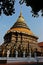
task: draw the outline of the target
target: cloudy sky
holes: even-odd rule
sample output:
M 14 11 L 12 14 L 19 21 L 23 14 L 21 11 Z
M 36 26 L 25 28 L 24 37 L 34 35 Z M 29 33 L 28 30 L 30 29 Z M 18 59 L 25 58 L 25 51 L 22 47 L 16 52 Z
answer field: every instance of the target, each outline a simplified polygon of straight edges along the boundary
M 43 40 L 43 17 L 42 17 L 40 12 L 39 11 L 40 16 L 38 18 L 34 17 L 36 18 L 32 17 L 32 13 L 29 11 L 31 11 L 31 7 L 24 6 L 26 5 L 24 3 L 22 6 L 22 15 L 23 15 L 26 22 L 28 26 L 35 35 L 39 37 L 38 42 L 42 42 Z M 14 14 L 11 16 L 5 16 L 3 13 L 0 17 L 0 43 L 1 45 L 4 41 L 4 36 L 7 31 L 8 30 L 9 30 L 14 23 L 15 23 L 20 13 L 21 6 L 17 3 L 19 2 L 16 2 L 15 7 L 15 14 Z

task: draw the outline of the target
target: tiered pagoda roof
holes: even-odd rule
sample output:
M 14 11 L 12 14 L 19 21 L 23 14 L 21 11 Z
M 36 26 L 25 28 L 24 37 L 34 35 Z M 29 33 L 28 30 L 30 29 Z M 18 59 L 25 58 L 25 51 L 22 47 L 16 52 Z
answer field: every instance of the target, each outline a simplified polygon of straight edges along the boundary
M 26 23 L 25 22 L 24 17 L 23 17 L 21 12 L 20 11 L 20 16 L 19 17 L 15 23 L 11 28 L 24 28 L 29 29 Z
M 10 30 L 7 31 L 7 33 L 12 32 L 16 32 L 14 31 L 24 33 L 35 37 L 38 38 L 38 37 L 33 34 L 33 33 L 29 28 L 25 22 L 23 15 L 22 17 L 22 12 L 20 12 L 20 15 L 15 23 L 10 29 Z

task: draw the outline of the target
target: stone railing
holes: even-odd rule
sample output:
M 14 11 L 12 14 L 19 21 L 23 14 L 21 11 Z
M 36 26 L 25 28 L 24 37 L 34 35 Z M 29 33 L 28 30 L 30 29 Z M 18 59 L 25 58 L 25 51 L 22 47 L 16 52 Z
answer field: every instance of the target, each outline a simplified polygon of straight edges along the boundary
M 31 57 L 32 58 L 28 57 L 24 58 L 25 57 L 0 57 L 0 60 L 7 60 L 8 63 L 15 62 L 43 62 L 43 57 L 35 57 L 37 58 Z
M 23 53 L 23 57 L 18 57 L 18 52 L 16 50 L 16 56 L 14 57 L 9 57 L 10 52 L 9 51 L 8 49 L 7 56 L 8 57 L 0 57 L 0 61 L 3 60 L 7 60 L 8 64 L 10 62 L 43 62 L 43 57 L 39 56 L 41 57 L 37 57 L 35 52 L 35 56 L 33 57 L 31 57 L 31 51 L 28 57 L 25 57 L 25 50 Z

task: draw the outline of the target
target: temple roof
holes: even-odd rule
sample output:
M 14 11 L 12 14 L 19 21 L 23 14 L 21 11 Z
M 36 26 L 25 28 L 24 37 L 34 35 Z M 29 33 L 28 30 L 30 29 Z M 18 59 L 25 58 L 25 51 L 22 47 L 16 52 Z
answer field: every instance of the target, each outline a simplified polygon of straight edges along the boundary
M 17 33 L 17 31 L 23 33 L 30 35 L 31 35 L 37 38 L 37 36 L 35 36 L 31 30 L 29 28 L 25 22 L 23 15 L 22 17 L 22 12 L 20 12 L 20 14 L 17 20 L 14 24 L 10 29 L 10 30 L 7 31 L 7 33 L 16 31 Z
M 38 46 L 43 47 L 43 42 L 39 42 L 38 45 Z
M 20 12 L 20 15 L 15 23 L 11 28 L 11 29 L 14 28 L 18 28 L 16 27 L 23 28 L 28 28 L 29 29 L 26 23 L 25 22 L 23 15 L 22 17 L 22 12 Z

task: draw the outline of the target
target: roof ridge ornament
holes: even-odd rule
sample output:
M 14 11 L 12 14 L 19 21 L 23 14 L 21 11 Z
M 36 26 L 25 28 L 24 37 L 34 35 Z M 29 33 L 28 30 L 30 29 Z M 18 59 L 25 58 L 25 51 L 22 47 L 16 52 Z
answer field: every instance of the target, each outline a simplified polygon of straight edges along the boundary
M 18 18 L 17 21 L 18 22 L 24 22 L 25 21 L 24 18 L 22 14 L 22 10 L 20 8 L 20 13 Z M 22 9 L 22 6 L 21 7 Z
M 19 17 L 23 17 L 22 14 L 22 5 L 20 8 L 20 13 Z

